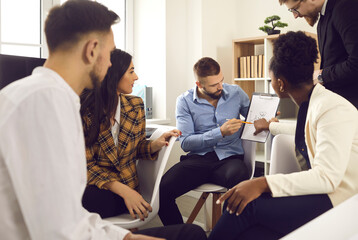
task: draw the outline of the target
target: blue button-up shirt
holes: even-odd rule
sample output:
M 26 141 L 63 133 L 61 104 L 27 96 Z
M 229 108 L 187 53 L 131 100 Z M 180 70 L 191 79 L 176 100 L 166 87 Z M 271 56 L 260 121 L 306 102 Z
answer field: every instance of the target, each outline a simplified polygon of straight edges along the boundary
M 237 85 L 223 84 L 223 94 L 219 100 L 216 108 L 205 99 L 199 98 L 197 92 L 197 86 L 189 90 L 177 98 L 177 106 L 176 113 L 177 127 L 182 133 L 180 140 L 182 149 L 190 154 L 196 154 L 203 155 L 214 150 L 220 160 L 233 155 L 244 154 L 240 137 L 241 133 L 241 129 L 232 135 L 223 137 L 221 133 L 220 128 L 228 119 L 239 118 L 240 114 L 246 117 L 248 110 L 250 101 L 247 94 Z

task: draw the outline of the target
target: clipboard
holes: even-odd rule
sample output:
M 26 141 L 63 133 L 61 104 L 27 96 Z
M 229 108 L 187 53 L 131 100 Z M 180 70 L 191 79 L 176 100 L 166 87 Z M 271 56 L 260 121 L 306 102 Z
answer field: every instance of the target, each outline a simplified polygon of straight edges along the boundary
M 247 116 L 245 121 L 252 122 L 259 119 L 264 118 L 268 121 L 272 118 L 276 116 L 280 100 L 280 98 L 275 94 L 259 93 L 255 92 L 252 96 Z M 254 136 L 255 129 L 254 124 L 244 124 L 244 126 L 241 135 L 241 139 L 249 140 L 263 143 L 266 142 L 269 132 L 268 130 L 262 132 Z

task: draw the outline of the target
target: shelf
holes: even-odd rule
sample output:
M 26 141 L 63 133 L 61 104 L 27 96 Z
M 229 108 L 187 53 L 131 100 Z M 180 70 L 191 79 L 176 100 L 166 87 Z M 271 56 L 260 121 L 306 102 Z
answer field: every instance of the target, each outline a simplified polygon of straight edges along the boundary
M 269 76 L 269 62 L 273 55 L 274 41 L 280 35 L 267 35 L 265 36 L 248 38 L 236 39 L 232 39 L 232 83 L 240 86 L 247 94 L 250 99 L 254 92 L 275 93 L 270 83 L 271 79 Z M 298 112 L 298 108 L 294 102 L 289 98 L 282 98 L 280 101 L 279 110 L 282 114 L 278 117 L 280 122 L 288 122 L 295 123 Z M 249 75 L 240 75 L 240 69 L 246 69 L 240 65 L 240 60 L 249 56 L 260 56 L 263 55 L 262 64 L 262 68 L 259 75 L 251 75 L 251 70 Z M 268 175 L 271 151 L 271 141 L 267 141 L 264 145 L 257 148 L 256 153 L 256 161 L 264 164 L 264 170 L 265 176 L 267 173 Z M 259 78 L 240 78 L 240 76 L 264 76 Z M 320 65 L 319 59 L 315 65 L 315 69 L 319 69 Z M 308 35 L 317 39 L 316 34 L 306 33 Z M 254 64 L 250 63 L 255 66 L 255 57 L 254 60 Z
M 279 35 L 280 34 L 275 34 L 273 35 L 268 35 L 257 37 L 246 38 L 238 39 L 234 39 L 233 42 L 236 43 L 241 43 L 258 44 L 264 44 L 264 39 L 276 39 Z
M 265 160 L 265 156 L 264 151 L 256 151 L 256 157 L 255 159 L 257 162 L 261 162 L 266 163 L 267 161 Z

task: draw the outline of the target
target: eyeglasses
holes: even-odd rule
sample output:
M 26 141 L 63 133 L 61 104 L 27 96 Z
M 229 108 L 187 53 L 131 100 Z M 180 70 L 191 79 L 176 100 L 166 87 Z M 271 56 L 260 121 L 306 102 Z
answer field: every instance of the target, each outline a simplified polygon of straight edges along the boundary
M 300 1 L 297 5 L 296 7 L 288 9 L 288 11 L 292 13 L 297 15 L 301 15 L 301 14 L 298 10 L 300 7 L 302 1 Z

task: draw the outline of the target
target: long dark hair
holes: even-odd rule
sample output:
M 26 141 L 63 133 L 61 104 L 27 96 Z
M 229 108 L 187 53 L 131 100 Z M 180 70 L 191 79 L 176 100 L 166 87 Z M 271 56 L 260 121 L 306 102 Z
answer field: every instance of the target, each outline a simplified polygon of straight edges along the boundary
M 111 61 L 112 65 L 109 69 L 104 79 L 99 88 L 89 89 L 85 89 L 80 96 L 81 102 L 81 107 L 80 111 L 83 121 L 85 116 L 90 116 L 91 124 L 88 129 L 84 128 L 85 134 L 86 146 L 89 147 L 93 145 L 97 139 L 100 131 L 100 126 L 103 122 L 108 128 L 110 125 L 110 119 L 114 116 L 118 103 L 118 97 L 117 88 L 119 82 L 130 66 L 132 60 L 132 56 L 126 52 L 116 48 L 111 54 Z

